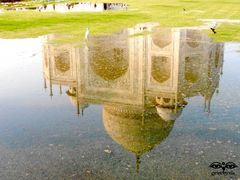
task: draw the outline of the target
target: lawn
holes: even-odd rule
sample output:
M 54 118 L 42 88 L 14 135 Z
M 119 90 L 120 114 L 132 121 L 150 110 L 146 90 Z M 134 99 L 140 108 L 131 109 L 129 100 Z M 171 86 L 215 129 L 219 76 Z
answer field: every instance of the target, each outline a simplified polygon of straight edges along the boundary
M 86 27 L 90 27 L 91 34 L 95 35 L 105 33 L 113 32 L 124 28 L 133 26 L 137 23 L 148 22 L 159 22 L 160 26 L 165 27 L 192 26 L 203 24 L 199 19 L 223 19 L 240 19 L 240 4 L 239 0 L 147 0 L 126 0 L 122 1 L 110 0 L 104 0 L 104 2 L 121 2 L 129 4 L 129 11 L 108 11 L 97 13 L 57 13 L 53 12 L 49 13 L 43 13 L 35 11 L 10 11 L 0 14 L 0 38 L 11 38 L 34 37 L 50 33 L 68 35 L 64 40 L 69 42 L 82 39 L 83 38 Z M 217 41 L 240 41 L 240 24 L 223 24 L 218 28 L 218 32 L 216 35 L 212 35 Z M 33 6 L 36 2 L 29 1 L 23 3 Z M 184 7 L 187 11 L 182 11 Z M 100 2 L 102 1 L 96 0 L 95 2 Z

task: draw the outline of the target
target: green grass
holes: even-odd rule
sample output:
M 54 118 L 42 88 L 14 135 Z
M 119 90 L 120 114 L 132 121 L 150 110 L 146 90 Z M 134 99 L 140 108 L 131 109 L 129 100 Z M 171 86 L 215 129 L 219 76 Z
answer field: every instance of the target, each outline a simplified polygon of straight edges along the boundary
M 161 27 L 167 27 L 190 26 L 201 25 L 202 22 L 197 19 L 211 18 L 216 19 L 220 18 L 229 19 L 240 19 L 240 5 L 239 0 L 160 0 L 127 0 L 123 1 L 109 0 L 104 0 L 104 2 L 121 2 L 129 4 L 129 8 L 135 10 L 123 11 L 111 11 L 96 13 L 53 13 L 55 12 L 47 13 L 42 13 L 34 11 L 16 12 L 10 11 L 0 14 L 0 38 L 13 38 L 34 37 L 47 34 L 59 34 L 68 35 L 64 41 L 69 42 L 82 39 L 86 27 L 89 27 L 92 35 L 113 32 L 124 28 L 133 26 L 137 23 L 148 22 L 159 22 Z M 240 24 L 223 24 L 218 30 L 217 34 L 212 36 L 219 41 L 240 41 Z M 25 6 L 33 6 L 38 2 L 28 1 L 27 2 L 23 2 Z M 187 11 L 196 10 L 202 10 L 202 13 L 196 12 L 187 13 L 182 12 L 184 7 Z M 102 2 L 97 0 L 93 2 Z

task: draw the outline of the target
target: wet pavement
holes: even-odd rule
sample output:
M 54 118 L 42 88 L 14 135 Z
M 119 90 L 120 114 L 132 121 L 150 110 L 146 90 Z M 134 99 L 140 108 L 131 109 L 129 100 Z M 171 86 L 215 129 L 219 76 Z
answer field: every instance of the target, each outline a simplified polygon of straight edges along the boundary
M 57 46 L 49 43 L 58 37 L 53 35 L 29 39 L 0 39 L 1 54 L 0 81 L 0 179 L 152 179 L 240 179 L 240 167 L 228 168 L 223 172 L 222 167 L 215 169 L 208 166 L 214 162 L 232 162 L 239 166 L 240 154 L 240 124 L 239 120 L 240 82 L 239 70 L 240 66 L 240 43 L 223 43 L 214 42 L 204 33 L 195 29 L 155 29 L 153 33 L 142 36 L 130 36 L 146 28 L 153 28 L 136 26 L 110 35 L 91 37 L 83 47 L 77 48 L 71 45 L 61 45 Z

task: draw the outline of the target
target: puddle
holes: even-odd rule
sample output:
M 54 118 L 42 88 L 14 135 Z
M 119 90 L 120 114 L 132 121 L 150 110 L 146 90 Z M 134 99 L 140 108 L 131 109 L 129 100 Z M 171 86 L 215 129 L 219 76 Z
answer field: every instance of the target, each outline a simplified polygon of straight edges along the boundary
M 223 23 L 240 23 L 240 20 L 236 19 L 199 19 L 202 21 L 206 23 L 212 22 Z
M 109 35 L 89 37 L 88 41 L 81 49 L 70 45 L 55 46 L 49 43 L 58 36 L 52 35 L 34 39 L 7 40 L 1 39 L 0 44 L 2 51 L 0 55 L 1 66 L 0 113 L 0 174 L 5 179 L 57 179 L 61 178 L 72 179 L 155 179 L 161 177 L 165 179 L 170 178 L 178 179 L 199 177 L 204 178 L 213 178 L 212 169 L 208 166 L 213 162 L 236 162 L 240 157 L 239 118 L 238 114 L 240 94 L 239 58 L 239 43 L 223 43 L 213 42 L 207 35 L 196 29 L 173 28 L 163 29 L 140 25 Z M 144 30 L 155 30 L 143 36 L 131 36 Z M 234 174 L 227 177 L 234 178 L 239 176 L 239 169 L 235 168 Z

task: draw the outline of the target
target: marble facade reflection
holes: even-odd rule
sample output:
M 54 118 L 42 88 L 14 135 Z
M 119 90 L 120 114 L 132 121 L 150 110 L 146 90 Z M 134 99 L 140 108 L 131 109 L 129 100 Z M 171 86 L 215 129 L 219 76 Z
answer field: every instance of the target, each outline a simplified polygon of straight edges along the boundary
M 126 29 L 120 32 L 109 35 L 90 37 L 88 42 L 83 48 L 75 48 L 68 46 L 55 46 L 48 44 L 48 41 L 57 38 L 53 35 L 46 36 L 44 47 L 44 59 L 43 63 L 44 75 L 44 79 L 49 82 L 50 96 L 53 96 L 52 85 L 59 85 L 61 90 L 61 86 L 68 86 L 67 94 L 72 102 L 77 108 L 77 114 L 90 104 L 101 104 L 103 107 L 103 123 L 106 130 L 113 140 L 120 144 L 126 149 L 136 155 L 137 171 L 139 168 L 140 160 L 140 156 L 162 142 L 169 134 L 173 127 L 175 121 L 181 114 L 183 109 L 187 104 L 187 98 L 195 96 L 202 96 L 204 100 L 203 105 L 209 113 L 210 107 L 212 97 L 217 90 L 223 65 L 223 44 L 214 42 L 205 34 L 198 30 L 194 29 L 168 28 L 162 29 L 156 28 L 151 24 L 140 24 L 132 28 Z M 153 32 L 143 36 L 130 36 L 146 30 Z
M 139 33 L 140 29 L 144 29 L 144 23 L 141 27 L 137 26 L 111 35 L 91 37 L 88 46 L 81 48 L 74 48 L 67 46 L 54 46 L 47 43 L 50 40 L 56 38 L 54 35 L 47 36 L 44 46 L 44 78 L 50 83 L 50 87 L 54 84 L 64 85 L 69 87 L 68 94 L 76 97 L 76 100 L 84 99 L 92 103 L 96 102 L 100 104 L 109 103 L 115 103 L 137 105 L 142 105 L 149 102 L 156 104 L 164 108 L 176 108 L 186 104 L 185 98 L 198 95 L 202 95 L 208 104 L 218 85 L 223 63 L 223 44 L 212 42 L 210 38 L 199 30 L 174 28 L 170 29 L 155 29 L 152 34 L 143 36 L 129 37 L 131 34 Z M 154 29 L 150 25 L 150 30 Z

